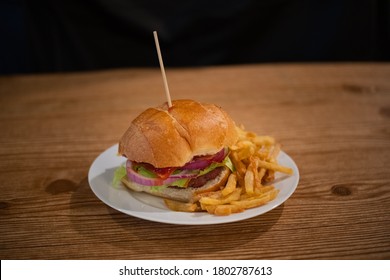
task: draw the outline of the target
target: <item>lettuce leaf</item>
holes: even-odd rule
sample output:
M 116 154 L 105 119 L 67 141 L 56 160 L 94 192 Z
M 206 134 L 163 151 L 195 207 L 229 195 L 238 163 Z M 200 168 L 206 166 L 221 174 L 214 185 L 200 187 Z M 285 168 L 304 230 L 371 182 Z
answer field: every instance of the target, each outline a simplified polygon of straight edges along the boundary
M 165 185 L 162 186 L 152 186 L 151 189 L 152 192 L 159 192 L 168 187 Z
M 174 186 L 178 187 L 185 188 L 190 180 L 191 179 L 184 178 L 183 179 L 179 179 L 175 181 L 170 184 L 169 185 L 170 186 Z M 151 190 L 154 192 L 159 192 L 168 187 L 168 185 L 160 185 L 162 186 L 155 186 L 151 187 Z
M 170 184 L 170 186 L 182 187 L 182 188 L 187 186 L 187 185 L 190 180 L 191 179 L 185 178 L 181 178 L 183 179 L 179 179 Z
M 145 177 L 150 178 L 155 178 L 157 177 L 155 173 L 142 166 L 137 166 L 136 168 L 136 172 Z
M 224 166 L 228 167 L 233 173 L 235 170 L 234 166 L 229 157 L 230 156 L 226 156 L 224 160 L 223 161 L 219 163 L 215 162 L 210 165 L 206 168 L 200 171 L 199 176 L 203 175 L 210 172 L 216 168 Z
M 121 165 L 123 166 L 118 167 L 114 172 L 114 176 L 112 182 L 112 186 L 117 187 L 118 187 L 120 182 L 123 177 L 126 176 L 126 170 L 125 166 Z
M 223 162 L 225 166 L 226 166 L 232 171 L 230 172 L 235 172 L 235 168 L 229 156 L 227 156 L 224 160 Z

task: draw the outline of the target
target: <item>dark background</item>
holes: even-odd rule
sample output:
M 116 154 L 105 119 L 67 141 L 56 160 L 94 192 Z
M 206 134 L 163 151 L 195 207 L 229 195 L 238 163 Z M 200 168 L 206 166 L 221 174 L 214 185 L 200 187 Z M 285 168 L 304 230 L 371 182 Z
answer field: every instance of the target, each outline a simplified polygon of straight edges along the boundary
M 169 67 L 275 62 L 369 61 L 390 61 L 390 42 L 390 0 L 304 0 L 300 1 L 278 0 L 219 0 L 178 1 L 136 0 L 39 0 L 34 1 L 12 0 L 0 0 L 0 74 L 77 71 L 138 66 L 158 66 L 152 31 L 157 29 L 165 65 Z

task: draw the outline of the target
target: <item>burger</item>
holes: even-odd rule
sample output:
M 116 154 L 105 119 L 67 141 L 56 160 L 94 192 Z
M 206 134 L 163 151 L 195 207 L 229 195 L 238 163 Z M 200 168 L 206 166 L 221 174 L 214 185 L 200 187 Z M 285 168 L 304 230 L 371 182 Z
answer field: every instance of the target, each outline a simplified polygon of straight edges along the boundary
M 218 190 L 225 184 L 230 174 L 234 170 L 229 158 L 229 151 L 228 147 L 236 143 L 238 136 L 234 122 L 223 109 L 215 105 L 197 102 L 192 100 L 174 100 L 170 108 L 166 103 L 158 107 L 147 109 L 134 119 L 119 141 L 118 153 L 127 158 L 125 169 L 125 174 L 121 179 L 122 183 L 131 190 L 182 202 L 195 202 L 199 199 L 201 194 Z

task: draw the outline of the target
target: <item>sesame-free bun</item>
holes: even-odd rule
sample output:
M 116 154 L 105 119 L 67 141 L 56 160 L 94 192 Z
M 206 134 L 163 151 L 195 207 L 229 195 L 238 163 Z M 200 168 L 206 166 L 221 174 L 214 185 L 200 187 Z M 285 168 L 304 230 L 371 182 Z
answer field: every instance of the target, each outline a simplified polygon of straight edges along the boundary
M 233 120 L 218 106 L 211 104 L 201 103 L 191 100 L 174 100 L 171 107 L 169 109 L 166 103 L 159 107 L 147 109 L 134 119 L 120 140 L 118 153 L 132 161 L 150 163 L 156 168 L 171 167 L 179 167 L 190 161 L 194 156 L 203 155 L 215 154 L 223 148 L 233 145 L 237 140 L 238 135 Z

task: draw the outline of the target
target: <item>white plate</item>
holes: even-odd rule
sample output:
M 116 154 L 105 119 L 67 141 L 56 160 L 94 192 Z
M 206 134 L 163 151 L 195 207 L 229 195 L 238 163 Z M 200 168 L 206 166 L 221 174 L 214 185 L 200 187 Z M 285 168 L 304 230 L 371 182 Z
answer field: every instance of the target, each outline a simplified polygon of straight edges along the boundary
M 263 206 L 247 210 L 243 212 L 226 216 L 216 216 L 201 212 L 196 213 L 176 212 L 168 209 L 161 198 L 156 197 L 143 193 L 133 192 L 122 186 L 113 187 L 111 183 L 113 178 L 114 172 L 119 166 L 125 162 L 125 158 L 117 155 L 118 145 L 114 145 L 98 156 L 90 167 L 88 178 L 91 189 L 99 199 L 109 206 L 119 211 L 132 216 L 147 220 L 158 222 L 171 224 L 194 225 L 216 224 L 234 222 L 254 217 L 265 213 L 277 207 L 287 200 L 295 190 L 298 184 L 299 178 L 299 172 L 297 167 L 293 160 L 285 153 L 281 152 L 278 158 L 278 162 L 282 165 L 287 166 L 293 169 L 294 175 L 288 176 L 278 173 L 276 175 L 275 187 L 280 190 L 277 198 Z

